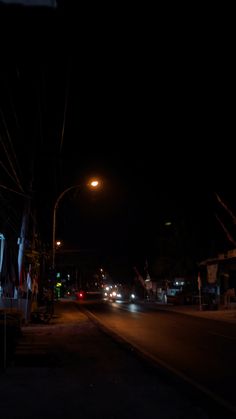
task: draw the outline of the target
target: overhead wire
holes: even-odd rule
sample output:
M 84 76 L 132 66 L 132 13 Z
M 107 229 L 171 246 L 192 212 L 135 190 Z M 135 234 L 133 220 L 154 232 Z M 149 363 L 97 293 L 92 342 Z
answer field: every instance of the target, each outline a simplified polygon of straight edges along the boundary
M 3 213 L 3 211 L 0 211 L 0 216 L 4 222 L 8 221 L 7 222 L 12 228 L 15 232 L 18 232 L 17 225 L 18 223 L 19 225 L 19 219 L 20 221 L 19 215 L 16 211 L 15 207 L 13 207 L 9 201 L 0 192 L 1 204 L 2 204 L 0 209 L 2 210 L 5 209 Z M 11 216 L 10 218 L 9 211 L 11 211 Z M 6 212 L 5 212 L 6 210 L 8 215 L 6 218 Z
M 68 104 L 69 88 L 69 75 L 67 75 L 67 79 L 65 95 L 65 104 L 64 108 L 63 121 L 61 134 L 60 149 L 60 153 L 61 153 L 63 145 L 64 139 L 65 128 L 66 116 Z M 69 70 L 68 71 L 69 73 Z
M 16 224 L 17 223 L 13 221 L 12 213 L 11 216 L 8 214 L 7 218 L 6 215 L 2 213 L 0 213 L 0 217 L 6 225 L 7 223 L 15 233 L 18 233 L 18 228 Z M 9 212 L 9 209 L 8 210 Z
M 17 174 L 13 163 L 10 155 L 4 142 L 0 136 L 0 141 L 4 150 L 11 168 L 17 184 L 21 191 L 24 192 L 24 190 L 22 186 L 19 178 Z M 4 126 L 7 133 L 7 136 L 12 149 L 12 151 L 16 161 L 17 161 L 15 153 L 11 139 L 10 134 L 8 130 L 4 116 L 1 109 L 0 110 L 0 114 L 1 114 Z
M 24 194 L 26 193 L 22 193 L 12 189 L 4 185 L 0 184 L 0 188 L 7 190 L 11 192 L 13 192 L 26 198 L 28 198 L 31 196 Z
M 16 233 L 18 233 L 18 230 L 16 226 L 10 221 L 10 217 L 4 217 L 4 219 L 5 223 L 9 225 L 12 230 Z
M 41 98 L 39 93 L 38 97 L 38 101 L 39 117 L 39 131 L 40 135 L 41 147 L 43 144 L 43 133 L 42 118 L 41 103 Z
M 5 152 L 7 159 L 8 164 L 7 167 L 1 159 L 0 161 L 0 165 L 7 175 L 19 189 L 19 190 L 12 189 L 5 185 L 0 184 L 0 188 L 14 193 L 25 197 L 24 190 L 21 184 L 17 171 L 18 170 L 21 176 L 21 173 L 11 137 L 4 114 L 1 108 L 0 110 L 2 134 L 0 137 L 0 143 L 4 152 Z M 0 192 L 1 203 L 0 212 L 0 219 L 4 222 L 0 224 L 9 226 L 14 233 L 18 233 L 19 228 L 20 218 L 15 206 L 15 202 L 12 206 L 12 201 Z M 11 99 L 10 97 L 11 108 L 13 115 L 17 128 L 19 128 L 18 119 Z M 8 92 L 8 96 L 10 96 L 9 91 Z
M 232 211 L 221 198 L 222 197 L 218 196 L 220 195 L 215 192 L 216 197 L 219 202 L 224 209 L 226 210 L 232 219 L 234 224 L 236 224 L 236 216 Z
M 18 162 L 10 133 L 7 124 L 4 114 L 1 108 L 0 107 L 0 112 L 2 119 L 3 126 L 6 132 L 8 140 L 10 144 L 10 149 L 13 155 L 14 161 L 15 159 L 16 168 L 17 168 L 20 175 L 22 178 L 22 173 Z M 19 122 L 15 108 L 13 102 L 12 96 L 9 87 L 8 79 L 4 78 L 5 87 L 7 91 L 7 94 L 14 119 L 16 126 L 19 132 L 20 127 Z M 13 169 L 13 173 L 15 176 L 14 178 L 7 168 L 1 160 L 0 164 L 11 179 L 22 191 L 23 192 L 24 190 L 22 186 L 19 178 L 15 169 L 15 174 L 14 171 L 14 167 Z M 11 164 L 10 162 L 11 168 L 15 165 L 13 163 L 11 159 Z M 2 139 L 2 144 L 4 148 L 4 143 Z M 8 156 L 8 161 L 9 159 L 9 154 Z M 3 149 L 6 151 L 6 148 Z
M 235 240 L 226 227 L 222 221 L 216 213 L 215 216 L 217 220 L 221 226 L 225 233 L 228 239 L 231 243 L 233 243 L 234 246 L 236 246 L 236 242 Z
M 15 179 L 8 170 L 2 161 L 0 159 L 0 164 L 4 170 L 5 170 L 8 175 L 12 180 L 15 184 L 16 183 Z
M 4 126 L 6 130 L 10 144 L 13 154 L 16 164 L 18 171 L 22 178 L 22 174 L 20 166 L 18 162 L 14 147 L 13 146 L 13 145 L 9 131 L 7 127 L 6 120 L 3 113 L 0 108 L 3 119 Z M 7 93 L 9 100 L 10 105 L 14 119 L 18 132 L 20 129 L 20 125 L 16 110 L 15 109 L 15 108 L 10 90 L 7 81 Z M 18 79 L 19 77 L 17 73 L 17 69 L 16 67 L 16 73 Z
M 11 107 L 15 122 L 18 129 L 20 129 L 20 125 L 18 117 L 14 106 L 11 92 L 9 88 L 8 80 L 7 79 L 6 85 L 8 98 L 9 98 L 10 107 Z M 21 77 L 18 74 L 18 69 L 16 66 L 16 76 L 18 80 Z

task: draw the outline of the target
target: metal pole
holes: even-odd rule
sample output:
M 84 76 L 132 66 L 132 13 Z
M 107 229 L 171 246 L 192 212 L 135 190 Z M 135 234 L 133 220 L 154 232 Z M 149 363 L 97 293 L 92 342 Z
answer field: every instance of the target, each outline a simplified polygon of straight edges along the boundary
M 7 320 L 6 311 L 4 311 L 4 357 L 3 362 L 4 370 L 6 369 L 7 353 L 7 337 L 6 328 L 7 330 L 6 324 Z
M 200 272 L 198 273 L 198 277 L 197 282 L 198 282 L 199 298 L 199 309 L 201 312 L 202 308 L 201 293 L 201 289 L 202 285 L 201 280 Z
M 201 295 L 201 288 L 199 288 L 199 309 L 201 312 L 202 308 Z
M 54 275 L 55 267 L 55 248 L 56 242 L 55 244 L 56 228 L 56 213 L 59 202 L 66 192 L 67 193 L 69 190 L 80 187 L 80 185 L 74 185 L 66 189 L 60 194 L 56 200 L 53 211 L 53 223 L 52 242 L 52 271 L 53 269 L 52 275 Z M 53 286 L 53 299 L 54 297 L 54 283 Z
M 73 189 L 81 187 L 81 185 L 72 185 L 66 189 L 60 194 L 56 200 L 53 210 L 53 223 L 52 242 L 52 266 L 53 274 L 52 272 L 53 276 L 55 272 L 55 248 L 56 242 L 55 244 L 56 228 L 56 212 L 59 202 L 64 195 L 64 194 Z M 95 181 L 94 182 L 90 182 L 90 185 L 94 188 L 96 188 L 99 183 L 100 182 Z M 53 285 L 53 295 L 54 293 L 54 283 Z M 95 185 L 92 184 L 95 183 Z
M 67 192 L 72 189 L 77 188 L 80 186 L 78 185 L 74 185 L 66 189 L 60 194 L 56 200 L 53 210 L 53 222 L 52 241 L 52 277 L 51 288 L 52 286 L 51 293 L 51 300 L 52 298 L 51 305 L 52 305 L 51 310 L 52 314 L 54 314 L 54 294 L 55 274 L 55 247 L 56 227 L 56 213 L 59 202 L 66 192 Z
M 53 227 L 52 244 L 52 268 L 54 272 L 55 266 L 55 238 L 56 222 L 56 215 L 57 201 L 54 207 L 53 214 Z

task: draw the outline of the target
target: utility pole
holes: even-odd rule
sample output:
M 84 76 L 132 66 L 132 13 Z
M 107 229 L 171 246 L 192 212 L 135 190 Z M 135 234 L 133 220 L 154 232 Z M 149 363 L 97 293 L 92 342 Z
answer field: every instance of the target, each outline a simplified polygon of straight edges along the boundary
M 18 253 L 18 269 L 19 285 L 23 284 L 22 283 L 23 277 L 22 279 L 23 271 L 24 261 L 26 242 L 27 235 L 28 233 L 29 219 L 31 207 L 31 199 L 33 180 L 33 162 L 32 160 L 31 167 L 31 177 L 29 187 L 29 195 L 26 196 L 26 198 L 23 212 L 21 228 L 20 236 L 18 239 L 19 248 Z
M 18 269 L 19 281 L 19 285 L 23 284 L 22 283 L 23 277 L 22 279 L 23 271 L 24 254 L 25 250 L 26 238 L 28 228 L 29 214 L 30 207 L 28 201 L 25 205 L 24 212 L 23 212 L 21 228 L 20 236 L 18 240 L 19 249 L 18 252 Z

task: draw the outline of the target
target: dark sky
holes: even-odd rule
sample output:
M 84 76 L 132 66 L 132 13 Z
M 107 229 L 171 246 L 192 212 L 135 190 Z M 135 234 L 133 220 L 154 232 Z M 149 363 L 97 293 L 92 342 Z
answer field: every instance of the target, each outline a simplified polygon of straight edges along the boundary
M 46 240 L 51 241 L 52 206 L 60 192 L 69 186 L 83 183 L 91 176 L 99 175 L 103 181 L 102 190 L 92 193 L 85 190 L 67 193 L 58 207 L 57 233 L 67 245 L 84 249 L 95 248 L 105 255 L 136 259 L 155 254 L 165 221 L 171 220 L 174 228 L 182 224 L 191 238 L 192 251 L 199 257 L 210 254 L 213 248 L 228 246 L 225 236 L 215 218 L 215 213 L 219 208 L 212 191 L 214 173 L 204 171 L 205 147 L 199 143 L 204 131 L 206 138 L 214 125 L 214 132 L 221 132 L 223 124 L 212 110 L 217 108 L 217 95 L 213 87 L 213 77 L 206 84 L 207 70 L 203 73 L 202 65 L 207 59 L 204 50 L 200 53 L 193 36 L 191 42 L 180 28 L 176 37 L 163 23 L 156 28 L 150 19 L 150 26 L 145 16 L 128 21 L 124 19 L 123 25 L 113 18 L 95 21 L 95 13 L 87 14 L 83 23 L 80 14 L 75 24 L 63 9 L 34 11 L 6 11 L 1 15 L 2 48 L 1 53 L 0 86 L 1 131 L 6 136 L 7 125 L 20 167 L 22 183 L 27 191 L 29 185 L 32 156 L 34 167 L 33 198 L 37 209 L 40 227 Z M 8 187 L 14 188 L 14 184 L 4 171 L 2 179 Z M 226 193 L 224 197 L 234 206 L 234 198 Z

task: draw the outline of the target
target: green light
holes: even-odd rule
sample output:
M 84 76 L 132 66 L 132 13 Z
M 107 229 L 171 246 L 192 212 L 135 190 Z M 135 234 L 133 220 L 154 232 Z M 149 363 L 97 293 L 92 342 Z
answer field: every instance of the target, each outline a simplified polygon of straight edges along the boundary
M 57 278 L 60 278 L 60 273 L 59 271 L 56 275 Z

